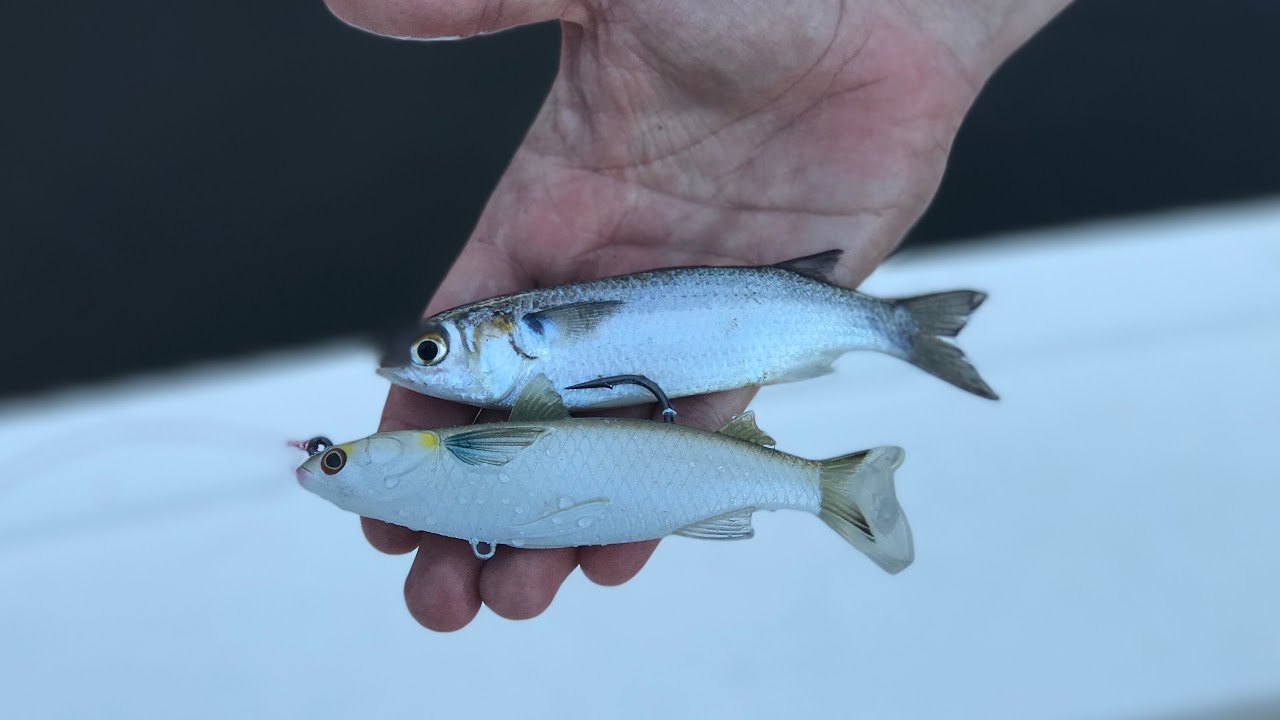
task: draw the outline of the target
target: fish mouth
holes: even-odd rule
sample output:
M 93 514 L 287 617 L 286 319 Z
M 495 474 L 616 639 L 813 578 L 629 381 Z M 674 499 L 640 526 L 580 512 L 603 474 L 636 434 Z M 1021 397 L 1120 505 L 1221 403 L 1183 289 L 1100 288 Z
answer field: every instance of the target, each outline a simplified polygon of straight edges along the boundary
M 384 366 L 377 369 L 375 373 L 394 384 L 420 393 L 420 391 L 410 375 L 403 367 L 397 366 Z

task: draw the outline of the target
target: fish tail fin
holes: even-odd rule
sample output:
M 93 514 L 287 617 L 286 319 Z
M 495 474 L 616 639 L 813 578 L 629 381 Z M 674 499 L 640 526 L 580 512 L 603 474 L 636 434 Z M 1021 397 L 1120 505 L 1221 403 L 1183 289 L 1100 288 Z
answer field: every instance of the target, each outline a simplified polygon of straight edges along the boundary
M 902 464 L 905 453 L 900 447 L 885 446 L 820 462 L 820 489 L 821 495 L 819 517 L 856 548 L 889 573 L 896 574 L 910 565 L 914 558 L 912 538 L 908 522 L 896 497 L 894 485 L 894 471 Z
M 898 300 L 895 304 L 906 309 L 915 326 L 915 333 L 909 337 L 904 357 L 910 362 L 929 373 L 968 392 L 996 401 L 999 397 L 982 378 L 963 352 L 955 345 L 943 339 L 957 336 L 965 326 L 970 316 L 986 299 L 986 294 L 978 291 L 962 290 L 926 295 Z

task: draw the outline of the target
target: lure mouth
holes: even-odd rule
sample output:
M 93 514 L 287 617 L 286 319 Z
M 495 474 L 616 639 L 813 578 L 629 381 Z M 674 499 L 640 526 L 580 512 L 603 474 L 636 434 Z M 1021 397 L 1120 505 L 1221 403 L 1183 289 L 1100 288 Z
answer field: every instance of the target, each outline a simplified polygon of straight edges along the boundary
M 305 489 L 310 489 L 309 485 L 317 479 L 312 472 L 305 468 L 300 467 L 296 471 L 296 477 L 299 484 Z

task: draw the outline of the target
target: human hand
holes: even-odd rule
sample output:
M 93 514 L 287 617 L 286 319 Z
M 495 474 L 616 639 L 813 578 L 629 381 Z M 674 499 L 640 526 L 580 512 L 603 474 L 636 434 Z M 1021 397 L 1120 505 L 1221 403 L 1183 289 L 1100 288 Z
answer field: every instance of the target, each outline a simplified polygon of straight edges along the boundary
M 837 248 L 847 251 L 835 275 L 842 284 L 854 288 L 895 246 L 935 193 L 957 126 L 981 86 L 1001 61 L 1064 5 L 1067 0 L 795 0 L 327 0 L 335 14 L 354 24 L 397 37 L 465 36 L 543 20 L 560 19 L 564 33 L 559 76 L 470 239 L 429 305 L 429 314 L 481 298 L 524 289 L 660 267 L 697 264 L 763 264 Z M 548 550 L 501 547 L 489 561 L 477 560 L 466 542 L 363 519 L 366 538 L 383 553 L 418 551 L 405 585 L 406 604 L 419 623 L 438 631 L 464 627 L 485 603 L 500 616 L 519 620 L 541 614 L 575 566 L 596 583 L 615 586 L 636 575 L 658 542 Z M 476 410 L 392 387 L 382 419 L 383 431 L 469 424 Z M 680 422 L 714 430 L 747 405 L 753 390 L 676 400 Z

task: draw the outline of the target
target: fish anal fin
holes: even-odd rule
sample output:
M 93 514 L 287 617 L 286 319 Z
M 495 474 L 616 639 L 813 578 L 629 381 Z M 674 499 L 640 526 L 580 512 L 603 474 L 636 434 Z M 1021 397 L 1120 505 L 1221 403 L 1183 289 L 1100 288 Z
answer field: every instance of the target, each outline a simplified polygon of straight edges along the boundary
M 775 264 L 774 267 L 792 272 L 817 281 L 832 284 L 836 284 L 834 272 L 844 252 L 841 248 L 831 250 L 811 255 L 792 259 Z
M 676 530 L 673 534 L 690 538 L 716 540 L 737 540 L 748 539 L 754 536 L 754 529 L 751 524 L 751 518 L 755 508 L 745 508 L 704 520 L 686 527 Z
M 822 355 L 803 365 L 797 366 L 778 374 L 765 377 L 760 384 L 772 384 L 792 382 L 820 377 L 832 373 L 834 369 L 835 355 Z
M 473 430 L 469 430 L 450 435 L 442 440 L 442 445 L 461 461 L 469 465 L 478 466 L 502 466 L 512 461 L 518 453 L 531 445 L 550 429 L 536 426 L 513 426 L 507 423 L 494 423 L 488 426 L 480 426 Z
M 755 420 L 755 416 L 753 411 L 748 410 L 732 418 L 719 432 L 724 435 L 748 442 L 757 444 L 767 447 L 772 447 L 776 445 L 776 441 L 770 436 L 759 428 Z
M 540 373 L 524 386 L 514 402 L 510 417 L 511 421 L 518 422 L 550 421 L 568 419 L 570 415 L 560 395 L 546 376 Z
M 527 328 L 538 335 L 545 335 L 549 327 L 564 337 L 581 337 L 590 335 L 599 325 L 619 311 L 625 302 L 617 300 L 605 300 L 603 301 L 588 301 L 566 304 L 526 314 L 522 319 Z

